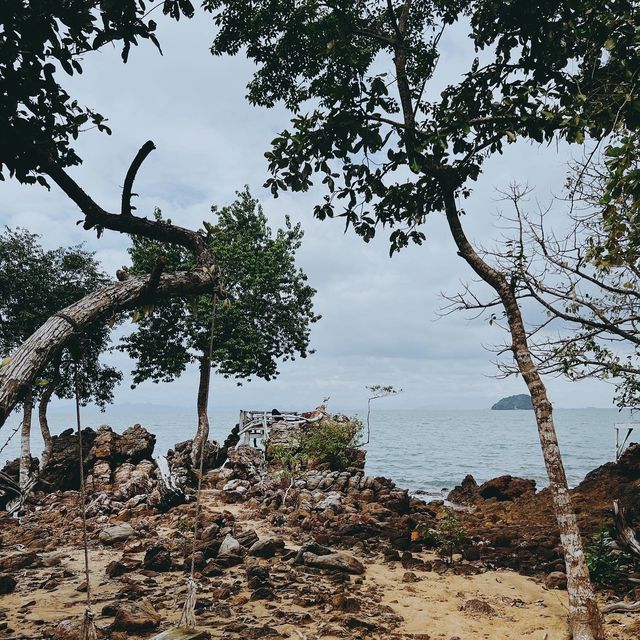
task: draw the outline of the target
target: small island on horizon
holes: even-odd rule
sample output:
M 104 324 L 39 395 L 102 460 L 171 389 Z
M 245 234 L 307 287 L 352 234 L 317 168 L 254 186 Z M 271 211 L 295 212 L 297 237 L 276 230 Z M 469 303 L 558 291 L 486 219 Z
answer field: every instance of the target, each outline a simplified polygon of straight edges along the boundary
M 493 410 L 532 410 L 533 408 L 531 397 L 527 394 L 518 394 L 503 398 L 494 404 L 491 408 Z

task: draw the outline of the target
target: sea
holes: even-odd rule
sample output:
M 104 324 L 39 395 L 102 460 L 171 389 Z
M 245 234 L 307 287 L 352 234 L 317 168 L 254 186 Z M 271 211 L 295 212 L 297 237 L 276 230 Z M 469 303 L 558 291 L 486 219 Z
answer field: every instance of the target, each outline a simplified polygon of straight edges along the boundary
M 479 483 L 500 475 L 507 474 L 534 479 L 540 489 L 548 483 L 532 411 L 450 410 L 372 410 L 370 422 L 371 439 L 367 445 L 366 472 L 371 475 L 388 477 L 414 494 L 443 497 L 468 474 L 472 474 Z M 616 425 L 621 444 L 630 426 L 635 428 L 627 442 L 640 442 L 640 421 L 635 421 L 628 411 L 593 409 L 555 409 L 554 416 L 567 476 L 571 486 L 578 484 L 589 471 L 616 458 Z M 105 414 L 90 406 L 82 409 L 83 426 L 109 425 L 118 433 L 137 422 L 156 435 L 156 454 L 163 454 L 176 443 L 192 437 L 196 423 L 193 409 L 148 405 L 122 406 L 107 407 Z M 19 422 L 19 415 L 14 413 L 0 431 L 0 466 L 19 455 L 19 431 L 6 443 Z M 221 442 L 237 422 L 239 410 L 211 412 L 212 437 Z M 74 408 L 69 406 L 51 410 L 49 419 L 52 433 L 58 433 L 75 425 Z M 43 448 L 35 413 L 32 449 L 37 456 Z M 342 412 L 365 420 L 366 409 Z

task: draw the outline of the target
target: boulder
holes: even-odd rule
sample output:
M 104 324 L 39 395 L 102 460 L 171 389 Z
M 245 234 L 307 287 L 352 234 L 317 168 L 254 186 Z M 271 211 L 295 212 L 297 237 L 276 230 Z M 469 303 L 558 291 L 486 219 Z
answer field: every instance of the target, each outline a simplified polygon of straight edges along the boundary
M 125 430 L 116 440 L 115 445 L 116 461 L 126 461 L 135 464 L 143 460 L 151 460 L 155 445 L 156 440 L 156 436 L 150 433 L 139 424 L 136 424 Z
M 163 544 L 156 544 L 146 550 L 143 562 L 143 567 L 149 570 L 162 572 L 171 570 L 172 564 L 172 560 L 170 552 Z
M 0 572 L 10 573 L 27 568 L 36 568 L 42 565 L 42 560 L 35 552 L 24 552 L 22 553 L 16 553 L 0 559 Z
M 304 564 L 312 567 L 358 575 L 364 574 L 365 570 L 364 566 L 355 557 L 342 553 L 333 553 L 325 555 L 317 555 L 308 551 L 303 553 L 302 560 Z
M 566 589 L 567 585 L 567 577 L 565 573 L 561 571 L 554 571 L 547 575 L 545 579 L 545 586 L 549 589 Z
M 516 477 L 509 475 L 504 475 L 485 482 L 479 487 L 478 491 L 481 497 L 485 499 L 496 498 L 499 502 L 506 501 L 512 501 L 526 494 L 531 494 L 535 493 L 537 483 L 533 480 Z
M 468 505 L 476 503 L 481 498 L 478 485 L 474 477 L 470 474 L 466 475 L 461 484 L 456 486 L 447 496 L 447 500 L 455 504 L 464 505 Z
M 110 545 L 125 541 L 136 533 L 132 526 L 127 523 L 121 523 L 123 524 L 114 525 L 106 528 L 101 531 L 98 536 L 99 540 L 104 543 Z
M 240 555 L 242 549 L 240 544 L 231 534 L 227 534 L 223 540 L 218 551 L 218 557 L 223 556 L 236 555 Z
M 124 602 L 117 607 L 115 619 L 111 628 L 115 631 L 120 630 L 133 633 L 155 629 L 160 625 L 161 617 L 148 600 L 144 599 L 138 602 Z
M 6 574 L 0 574 L 0 595 L 4 595 L 12 593 L 15 589 L 17 585 L 17 581 L 11 576 Z
M 249 548 L 248 555 L 256 557 L 266 558 L 270 558 L 276 555 L 277 551 L 284 548 L 284 543 L 282 540 L 274 538 L 267 538 L 257 541 Z
M 82 624 L 79 619 L 62 620 L 55 628 L 53 635 L 53 640 L 78 640 L 81 635 L 81 628 Z

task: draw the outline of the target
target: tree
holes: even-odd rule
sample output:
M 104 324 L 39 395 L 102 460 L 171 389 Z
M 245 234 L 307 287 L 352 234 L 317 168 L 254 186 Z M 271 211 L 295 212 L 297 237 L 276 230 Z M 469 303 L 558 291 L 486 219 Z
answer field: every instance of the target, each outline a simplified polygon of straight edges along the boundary
M 31 335 L 48 317 L 67 304 L 106 284 L 109 278 L 100 270 L 94 255 L 78 246 L 45 251 L 38 242 L 38 236 L 22 229 L 13 230 L 6 228 L 0 236 L 0 288 L 4 294 L 0 302 L 0 353 L 8 354 Z M 41 462 L 41 468 L 47 465 L 52 443 L 46 413 L 52 394 L 62 398 L 74 397 L 76 390 L 72 367 L 74 363 L 68 348 L 62 348 L 55 353 L 51 362 L 41 371 L 41 377 L 28 392 L 23 403 L 21 470 L 20 486 L 24 487 L 28 481 L 30 465 L 30 444 L 31 418 L 34 401 L 39 400 L 38 414 L 45 447 Z M 103 407 L 112 400 L 114 387 L 121 379 L 121 373 L 115 368 L 101 364 L 99 357 L 109 347 L 109 328 L 103 325 L 96 325 L 88 328 L 85 333 L 78 365 L 81 372 L 78 386 L 79 398 L 82 403 L 94 402 Z
M 137 45 L 139 40 L 149 40 L 161 49 L 155 34 L 157 26 L 143 0 L 121 0 L 114 2 L 88 0 L 5 0 L 0 7 L 0 23 L 4 26 L 0 41 L 0 92 L 3 96 L 0 106 L 0 138 L 3 142 L 0 152 L 0 180 L 7 174 L 26 184 L 46 184 L 47 180 L 42 174 L 42 161 L 53 163 L 63 168 L 79 164 L 81 159 L 71 144 L 82 132 L 93 127 L 110 134 L 105 117 L 91 108 L 83 106 L 69 94 L 58 79 L 59 74 L 73 75 L 82 73 L 82 60 L 85 55 L 106 45 L 122 44 L 122 60 L 126 63 L 132 46 Z M 162 12 L 177 20 L 182 14 L 191 18 L 194 10 L 190 0 L 163 0 Z
M 207 440 L 209 429 L 207 406 L 210 372 L 212 367 L 224 376 L 245 379 L 255 375 L 268 380 L 278 375 L 278 362 L 306 356 L 308 352 L 310 325 L 320 318 L 314 314 L 312 303 L 315 290 L 306 283 L 307 277 L 295 264 L 296 253 L 301 244 L 303 234 L 300 225 L 292 226 L 287 217 L 285 228 L 273 233 L 259 204 L 245 188 L 231 205 L 222 208 L 212 207 L 214 224 L 205 221 L 208 243 L 223 277 L 227 293 L 226 301 L 216 307 L 215 330 L 211 358 L 209 352 L 213 306 L 212 296 L 204 295 L 173 299 L 135 316 L 137 330 L 124 339 L 121 348 L 136 361 L 133 377 L 134 386 L 146 380 L 169 382 L 180 376 L 189 364 L 198 363 L 200 374 L 197 401 L 198 427 L 191 451 L 194 465 L 203 441 Z M 152 240 L 134 237 L 130 253 L 132 260 L 131 274 L 149 271 L 160 251 L 165 255 L 167 271 L 194 268 L 194 258 L 189 252 L 179 247 L 169 249 Z M 156 222 L 163 223 L 161 213 L 156 210 Z
M 366 421 L 367 429 L 367 440 L 361 444 L 368 444 L 370 441 L 370 434 L 371 436 L 370 425 L 371 403 L 374 400 L 398 394 L 402 392 L 402 389 L 397 389 L 390 385 L 380 385 L 376 384 L 365 387 L 372 395 L 367 400 L 367 417 Z
M 292 4 L 286 0 L 261 0 L 248 5 L 240 0 L 205 0 L 204 7 L 213 13 L 218 30 L 211 50 L 215 54 L 235 54 L 242 50 L 259 66 L 249 85 L 249 101 L 268 107 L 282 101 L 294 114 L 291 131 L 281 132 L 267 154 L 271 176 L 266 183 L 275 195 L 284 190 L 307 191 L 318 174 L 328 193 L 313 211 L 321 219 L 338 215 L 366 241 L 372 238 L 379 227 L 390 226 L 391 254 L 413 241 L 421 244 L 426 237 L 420 228 L 429 212 L 444 212 L 460 256 L 496 292 L 507 316 L 513 355 L 531 394 L 566 561 L 571 630 L 575 640 L 601 639 L 605 636 L 590 582 L 553 424 L 551 404 L 528 347 L 526 331 L 509 273 L 500 272 L 483 260 L 468 241 L 461 222 L 459 200 L 469 195 L 471 182 L 479 178 L 484 161 L 518 138 L 540 142 L 561 138 L 580 145 L 588 135 L 601 140 L 618 126 L 633 128 L 639 118 L 633 90 L 640 54 L 635 2 L 616 0 L 610 3 L 566 1 L 552 3 L 419 0 L 337 0 Z M 461 80 L 433 92 L 443 32 L 457 21 L 470 30 L 470 39 L 477 52 Z

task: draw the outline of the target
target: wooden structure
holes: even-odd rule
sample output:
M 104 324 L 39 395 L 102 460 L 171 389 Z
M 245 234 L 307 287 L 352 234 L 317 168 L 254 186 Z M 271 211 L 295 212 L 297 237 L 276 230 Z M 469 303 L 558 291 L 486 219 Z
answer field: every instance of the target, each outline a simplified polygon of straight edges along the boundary
M 274 423 L 283 423 L 293 426 L 300 426 L 314 420 L 294 412 L 255 411 L 241 410 L 239 420 L 239 441 L 236 447 L 243 445 L 258 448 L 264 450 L 269 434 L 271 428 Z

